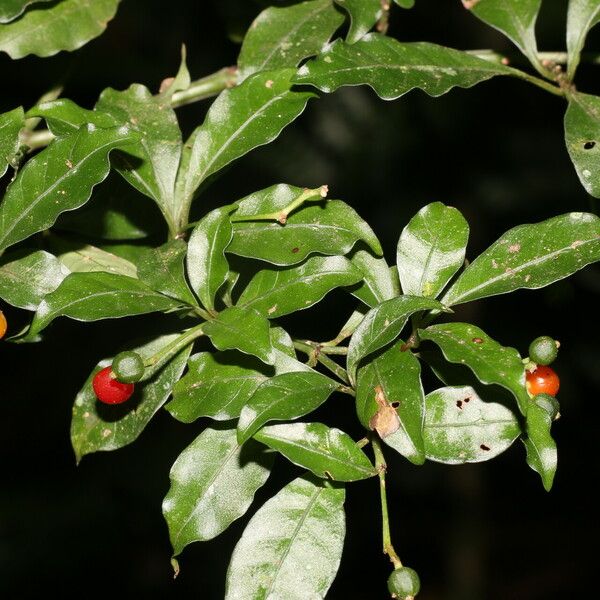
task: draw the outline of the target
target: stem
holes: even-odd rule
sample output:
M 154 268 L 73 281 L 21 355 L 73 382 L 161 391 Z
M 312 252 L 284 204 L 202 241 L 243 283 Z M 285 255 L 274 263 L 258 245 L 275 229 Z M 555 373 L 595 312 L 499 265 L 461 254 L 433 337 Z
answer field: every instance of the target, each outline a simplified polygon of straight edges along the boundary
M 170 103 L 172 108 L 176 108 L 212 97 L 218 94 L 225 89 L 235 86 L 237 82 L 237 67 L 225 67 L 212 74 L 192 82 L 188 88 L 174 93 Z
M 346 370 L 326 355 L 322 354 L 319 346 L 315 347 L 303 342 L 298 341 L 294 341 L 294 347 L 309 356 L 309 364 L 314 361 L 318 361 L 325 367 L 333 373 L 346 384 L 351 385 Z
M 304 202 L 316 200 L 321 200 L 327 196 L 328 190 L 328 186 L 324 185 L 314 189 L 306 189 L 293 201 L 281 210 L 269 213 L 264 213 L 252 215 L 238 215 L 234 214 L 231 218 L 231 222 L 239 222 L 265 220 L 271 220 L 279 222 L 281 225 L 285 225 L 288 217 L 291 212 L 303 204 Z
M 294 340 L 311 347 L 315 350 L 324 354 L 339 355 L 347 355 L 348 351 L 348 347 L 339 347 L 316 342 L 309 340 Z
M 387 467 L 379 438 L 375 434 L 371 436 L 371 442 L 373 447 L 375 458 L 375 464 L 379 475 L 382 519 L 382 530 L 383 552 L 387 554 L 395 569 L 402 567 L 401 561 L 392 544 L 391 537 L 387 502 L 386 483 L 385 479 Z
M 145 361 L 144 364 L 145 368 L 159 366 L 171 357 L 187 346 L 200 336 L 204 335 L 202 328 L 205 323 L 201 323 L 185 332 Z

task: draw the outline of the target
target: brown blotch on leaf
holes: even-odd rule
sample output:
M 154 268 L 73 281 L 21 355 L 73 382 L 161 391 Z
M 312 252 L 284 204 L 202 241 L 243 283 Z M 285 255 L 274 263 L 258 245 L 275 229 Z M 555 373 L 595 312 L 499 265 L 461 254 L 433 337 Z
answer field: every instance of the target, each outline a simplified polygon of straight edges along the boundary
M 385 438 L 398 430 L 400 426 L 400 421 L 395 409 L 392 404 L 388 402 L 382 387 L 379 385 L 374 388 L 375 394 L 375 401 L 378 405 L 378 409 L 369 422 L 369 427 L 377 432 L 381 438 Z
M 596 144 L 596 142 L 594 141 L 586 141 L 583 146 L 585 150 L 589 150 L 594 148 Z
M 468 403 L 470 401 L 471 397 L 469 396 L 467 397 L 466 397 L 462 400 L 466 403 Z
M 483 339 L 479 337 L 476 337 L 472 339 L 472 341 L 473 343 L 480 344 L 484 342 L 484 340 Z
M 460 409 L 462 410 L 462 406 L 463 402 L 462 400 L 457 400 L 456 402 L 456 406 Z
M 299 252 L 299 248 L 297 247 L 293 247 L 295 248 L 292 248 L 291 252 L 293 253 L 297 253 Z
M 481 444 L 480 447 L 481 450 L 485 451 L 489 451 L 490 449 L 487 445 L 483 444 Z

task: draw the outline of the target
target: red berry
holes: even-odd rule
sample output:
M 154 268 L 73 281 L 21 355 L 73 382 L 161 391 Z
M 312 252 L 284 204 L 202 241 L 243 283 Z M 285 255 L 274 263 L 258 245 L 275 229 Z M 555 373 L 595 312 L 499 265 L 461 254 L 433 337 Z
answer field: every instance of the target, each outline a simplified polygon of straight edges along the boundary
M 4 336 L 7 330 L 7 321 L 4 315 L 0 309 L 0 338 L 1 340 Z
M 108 404 L 119 404 L 128 400 L 134 392 L 134 384 L 127 384 L 117 381 L 112 375 L 112 370 L 110 366 L 104 368 L 95 375 L 92 383 L 94 391 L 99 401 Z
M 533 372 L 528 371 L 526 375 L 526 386 L 529 393 L 533 396 L 540 394 L 547 394 L 555 397 L 559 390 L 560 382 L 558 375 L 553 369 L 548 366 L 543 366 L 539 365 Z

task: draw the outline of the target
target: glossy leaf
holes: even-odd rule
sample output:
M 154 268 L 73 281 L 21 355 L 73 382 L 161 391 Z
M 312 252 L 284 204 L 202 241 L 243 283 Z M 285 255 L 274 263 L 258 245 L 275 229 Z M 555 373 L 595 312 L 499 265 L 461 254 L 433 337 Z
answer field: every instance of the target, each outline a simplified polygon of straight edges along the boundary
M 140 280 L 153 290 L 193 306 L 198 304 L 188 285 L 184 270 L 184 261 L 187 249 L 186 243 L 181 240 L 171 240 L 163 245 L 144 252 L 139 262 L 138 272 Z
M 132 141 L 134 134 L 126 127 L 107 129 L 99 129 L 89 126 L 68 137 L 56 140 L 45 150 L 30 159 L 7 190 L 3 201 L 0 205 L 0 250 L 9 246 L 51 226 L 62 212 L 80 207 L 89 199 L 93 187 L 105 179 L 109 171 L 108 153 L 112 150 Z
M 591 263 L 600 260 L 600 219 L 593 214 L 572 212 L 534 224 L 520 225 L 508 231 L 471 263 L 451 286 L 441 300 L 446 305 L 450 306 L 489 296 L 507 293 L 522 288 L 535 289 L 543 287 L 570 275 Z
M 183 205 L 189 207 L 196 189 L 211 175 L 251 150 L 274 140 L 284 128 L 302 113 L 308 101 L 314 94 L 307 92 L 292 91 L 292 78 L 296 72 L 293 68 L 258 73 L 246 80 L 240 85 L 222 92 L 212 105 L 203 124 L 194 131 L 185 145 L 177 182 L 178 198 Z
M 44 251 L 34 251 L 24 255 L 20 252 L 15 255 L 3 255 L 0 270 L 0 298 L 13 306 L 27 310 L 35 311 L 45 295 L 54 291 L 70 271 L 53 255 Z
M 119 154 L 115 162 L 120 172 L 127 181 L 141 192 L 155 200 L 166 219 L 171 231 L 178 232 L 181 225 L 181 206 L 175 197 L 175 182 L 181 156 L 182 146 L 181 133 L 174 110 L 170 106 L 161 96 L 152 96 L 147 88 L 139 84 L 135 84 L 123 92 L 108 88 L 102 93 L 95 109 L 109 114 L 118 121 L 129 123 L 132 130 L 140 134 L 139 142 L 126 148 L 127 154 Z
M 396 4 L 400 7 L 406 9 L 410 9 L 414 7 L 415 1 L 416 0 L 394 0 L 395 4 Z
M 84 109 L 68 98 L 59 98 L 54 100 L 43 102 L 31 108 L 26 114 L 26 118 L 43 118 L 46 122 L 50 131 L 57 137 L 61 137 L 75 133 L 84 125 L 91 124 L 99 128 L 109 128 L 127 124 L 127 118 L 117 119 L 107 112 Z
M 360 422 L 368 429 L 377 431 L 384 442 L 415 464 L 422 464 L 425 459 L 423 436 L 424 404 L 424 394 L 420 376 L 420 363 L 411 351 L 402 351 L 403 342 L 398 342 L 366 363 L 358 370 L 356 396 L 356 408 Z
M 396 99 L 415 88 L 421 89 L 431 96 L 440 96 L 456 86 L 467 88 L 497 75 L 509 75 L 512 71 L 500 64 L 495 64 L 466 53 L 425 42 L 402 43 L 388 37 L 372 33 L 352 45 L 338 39 L 318 56 L 301 67 L 294 82 L 301 84 L 310 84 L 329 94 L 344 85 L 369 85 L 384 100 Z
M 49 0 L 3 0 L 0 4 L 0 23 L 7 23 L 17 18 L 25 11 L 27 7 L 35 3 L 51 1 Z
M 356 377 L 356 372 L 360 361 L 369 355 L 395 340 L 400 334 L 412 314 L 421 311 L 437 309 L 443 310 L 443 306 L 435 300 L 416 296 L 400 296 L 386 301 L 370 310 L 355 331 L 349 343 L 347 359 L 347 368 L 350 378 L 353 382 Z
M 84 455 L 99 451 L 108 451 L 118 449 L 131 443 L 139 436 L 151 419 L 164 404 L 171 392 L 173 386 L 182 373 L 191 350 L 191 344 L 168 362 L 147 369 L 143 381 L 136 383 L 134 394 L 128 402 L 119 406 L 109 406 L 101 404 L 95 396 L 92 385 L 93 376 L 102 368 L 110 364 L 111 360 L 102 360 L 90 375 L 76 398 L 73 408 L 71 427 L 71 440 L 78 463 Z M 177 333 L 160 337 L 148 343 L 133 349 L 146 360 L 177 338 Z
M 284 455 L 289 460 L 297 465 L 308 469 L 319 477 L 331 479 L 335 481 L 356 481 L 375 476 L 377 472 L 365 454 L 356 444 L 349 435 L 338 429 L 328 427 L 321 423 L 289 423 L 264 427 L 254 435 L 255 439 Z
M 128 277 L 137 278 L 137 269 L 135 265 L 129 261 L 118 256 L 91 245 L 82 245 L 77 243 L 61 240 L 52 244 L 57 256 L 61 263 L 67 267 L 69 271 L 81 273 L 88 272 L 104 272 L 127 276 Z
M 535 27 L 538 14 L 541 4 L 541 0 L 462 0 L 465 7 L 481 20 L 506 35 L 535 65 L 538 61 L 537 56 L 537 47 L 535 35 Z
M 188 244 L 187 265 L 187 270 L 191 285 L 204 307 L 210 310 L 214 310 L 214 301 L 219 288 L 225 283 L 229 270 L 229 266 L 224 253 L 232 238 L 232 227 L 229 219 L 230 207 L 221 207 L 210 212 L 197 224 L 192 233 Z
M 382 4 L 381 0 L 335 0 L 336 3 L 346 9 L 350 16 L 351 22 L 349 30 L 345 40 L 349 43 L 354 43 L 364 36 L 368 31 L 372 29 L 383 14 Z
M 238 423 L 238 439 L 241 444 L 251 437 L 266 423 L 274 420 L 279 421 L 296 419 L 315 410 L 329 397 L 338 386 L 337 382 L 315 371 L 295 372 L 280 374 L 265 381 L 255 392 L 241 411 Z
M 247 511 L 253 500 L 255 492 L 267 481 L 274 457 L 262 451 L 258 444 L 251 442 L 242 449 L 236 439 L 235 430 L 206 428 L 179 456 L 173 465 L 170 474 L 171 486 L 163 502 L 163 513 L 168 526 L 174 555 L 178 555 L 189 544 L 196 541 L 206 541 L 217 536 Z
M 356 284 L 360 279 L 361 275 L 345 257 L 333 256 L 331 257 L 312 257 L 298 267 L 265 269 L 258 272 L 252 279 L 238 300 L 238 305 L 254 309 L 268 318 L 273 318 L 308 308 L 321 300 L 327 293 L 336 288 Z
M 567 39 L 568 61 L 567 77 L 572 80 L 580 60 L 580 55 L 585 43 L 588 32 L 600 21 L 600 3 L 596 0 L 569 0 L 567 19 Z
M 178 307 L 179 303 L 153 291 L 137 279 L 105 272 L 86 272 L 82 273 L 73 273 L 66 277 L 57 289 L 46 296 L 39 306 L 33 320 L 27 337 L 32 337 L 44 329 L 57 317 L 64 316 L 81 321 L 92 321 L 109 318 L 115 318 L 173 309 Z
M 437 297 L 449 281 L 463 265 L 469 232 L 468 224 L 460 212 L 439 202 L 434 202 L 421 209 L 410 221 L 401 233 L 397 249 L 397 265 L 403 293 L 418 296 Z
M 19 133 L 24 124 L 24 114 L 22 106 L 11 111 L 0 114 L 0 178 L 4 175 L 11 164 L 19 148 L 20 143 L 19 138 Z
M 574 92 L 569 95 L 569 102 L 564 121 L 565 139 L 567 149 L 581 183 L 588 193 L 595 197 L 600 197 L 600 170 L 598 166 L 598 158 L 600 150 L 600 98 L 596 96 Z
M 240 81 L 256 72 L 296 66 L 304 59 L 319 52 L 343 22 L 343 17 L 334 7 L 331 0 L 311 0 L 287 7 L 271 7 L 261 12 L 249 28 L 242 45 L 238 59 L 238 66 L 240 70 Z
M 497 384 L 511 392 L 516 399 L 521 413 L 526 415 L 530 402 L 525 386 L 525 369 L 521 357 L 516 349 L 502 346 L 477 327 L 470 324 L 454 322 L 431 326 L 418 332 L 421 339 L 433 341 L 439 347 L 448 361 L 465 365 L 470 368 L 478 379 L 485 384 Z
M 174 398 L 166 407 L 174 418 L 186 423 L 192 422 L 198 418 L 204 416 L 219 420 L 229 420 L 239 417 L 241 410 L 260 386 L 270 375 L 268 368 L 256 358 L 231 351 L 214 353 L 204 352 L 194 355 L 190 360 L 187 373 L 176 385 L 173 392 Z
M 527 413 L 526 436 L 524 439 L 527 455 L 527 462 L 530 467 L 540 475 L 544 487 L 546 491 L 550 491 L 556 471 L 558 458 L 556 445 L 551 435 L 550 430 L 552 422 L 552 418 L 544 408 L 532 402 Z
M 360 249 L 354 252 L 350 258 L 351 263 L 362 273 L 362 280 L 358 285 L 351 288 L 350 290 L 353 295 L 372 308 L 385 301 L 394 298 L 400 294 L 400 288 L 396 270 L 392 271 L 383 257 L 379 258 L 373 256 L 370 252 Z
M 446 387 L 436 390 L 425 397 L 425 424 L 423 432 L 427 459 L 447 464 L 458 464 L 478 462 L 489 460 L 505 451 L 520 434 L 520 427 L 516 416 L 507 408 L 501 404 L 493 402 L 487 402 L 480 398 L 471 386 Z
M 367 223 L 346 203 L 336 200 L 330 200 L 314 205 L 305 206 L 289 215 L 284 225 L 277 222 L 238 222 L 233 224 L 233 238 L 226 252 L 242 256 L 259 259 L 280 266 L 293 265 L 301 262 L 308 256 L 315 253 L 327 255 L 345 255 L 360 240 L 365 242 L 375 254 L 381 255 L 383 252 L 379 241 Z M 284 205 L 274 208 L 274 212 L 283 209 Z M 301 194 L 304 190 L 293 188 Z M 234 216 L 240 215 L 239 210 Z M 280 195 L 281 200 L 286 196 Z
M 0 50 L 7 53 L 14 59 L 21 58 L 29 54 L 34 54 L 41 57 L 51 56 L 62 50 L 72 51 L 79 48 L 92 39 L 100 35 L 116 13 L 120 0 L 61 0 L 30 9 L 19 19 L 0 26 Z
M 258 510 L 248 524 L 234 550 L 227 574 L 225 600 L 255 600 L 259 598 L 279 598 L 289 600 L 319 600 L 324 598 L 336 574 L 341 558 L 345 533 L 345 519 L 343 507 L 346 491 L 341 487 L 334 487 L 307 477 L 301 477 L 288 484 Z
M 236 349 L 243 353 L 255 356 L 267 364 L 274 364 L 276 359 L 269 331 L 269 322 L 256 311 L 249 308 L 231 307 L 224 310 L 213 320 L 206 323 L 204 327 L 204 332 L 218 350 L 225 350 Z

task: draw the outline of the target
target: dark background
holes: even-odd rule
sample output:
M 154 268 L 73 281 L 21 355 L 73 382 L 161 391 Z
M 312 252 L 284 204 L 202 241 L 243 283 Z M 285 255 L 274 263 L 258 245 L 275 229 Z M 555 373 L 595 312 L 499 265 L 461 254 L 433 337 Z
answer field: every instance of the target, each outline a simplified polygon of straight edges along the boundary
M 161 502 L 168 488 L 168 472 L 177 455 L 207 424 L 181 425 L 161 411 L 136 443 L 115 453 L 86 456 L 77 468 L 69 442 L 70 411 L 74 396 L 98 359 L 111 354 L 133 337 L 162 326 L 161 315 L 119 321 L 84 324 L 60 320 L 49 329 L 42 345 L 0 345 L 1 384 L 0 449 L 3 481 L 0 490 L 0 595 L 12 599 L 71 592 L 87 597 L 222 598 L 229 555 L 248 518 L 243 518 L 212 542 L 193 544 L 182 553 L 180 577 L 173 582 L 167 529 L 161 517 Z M 544 492 L 538 476 L 526 466 L 524 449 L 519 443 L 490 463 L 454 467 L 432 464 L 417 468 L 390 452 L 388 485 L 395 545 L 405 563 L 419 570 L 423 584 L 422 600 L 541 599 L 588 597 L 595 590 L 598 493 L 593 489 L 598 474 L 596 454 L 600 350 L 591 329 L 597 322 L 598 268 L 591 268 L 540 291 L 523 291 L 462 306 L 455 318 L 474 322 L 503 344 L 515 346 L 525 355 L 530 339 L 548 333 L 562 342 L 556 369 L 561 373 L 561 419 L 553 428 L 559 447 L 559 467 L 552 493 Z M 565 150 L 562 129 L 563 101 L 522 82 L 498 78 L 468 90 L 455 90 L 435 100 L 416 90 L 396 102 L 381 102 L 368 89 L 349 88 L 311 103 L 303 115 L 275 142 L 246 156 L 225 173 L 197 203 L 198 214 L 278 181 L 311 187 L 328 183 L 331 197 L 343 198 L 358 210 L 381 238 L 389 261 L 394 262 L 397 237 L 409 218 L 424 205 L 436 199 L 461 209 L 471 224 L 470 259 L 508 228 L 574 210 L 594 210 L 593 203 L 579 183 Z M 0 54 L 0 110 L 31 104 L 52 85 L 64 80 L 64 95 L 89 108 L 105 86 L 121 89 L 140 81 L 156 91 L 161 80 L 177 71 L 180 42 L 187 43 L 189 68 L 194 79 L 235 62 L 238 48 L 234 40 L 261 7 L 251 0 L 194 2 L 125 1 L 105 34 L 76 53 L 42 59 L 31 57 L 15 62 Z M 348 531 L 341 568 L 328 598 L 384 599 L 389 565 L 381 553 L 379 502 L 376 479 L 347 486 Z M 420 1 L 412 11 L 393 10 L 391 33 L 401 40 L 425 40 L 465 49 L 490 47 L 512 53 L 510 43 L 466 13 L 459 2 Z M 352 302 L 340 293 L 331 295 L 322 307 L 286 322 L 293 334 L 324 340 L 334 336 L 350 311 Z M 540 49 L 563 50 L 566 2 L 544 2 L 539 29 Z M 343 399 L 334 399 L 319 417 L 360 437 L 352 410 L 340 411 Z M 268 486 L 259 492 L 251 511 L 292 477 L 289 465 L 280 459 Z M 208 102 L 178 111 L 186 133 L 202 121 Z M 578 76 L 579 89 L 598 94 L 598 67 L 583 68 Z M 25 322 L 27 314 L 3 306 L 12 324 Z M 600 35 L 592 33 L 589 48 L 600 48 Z

